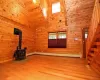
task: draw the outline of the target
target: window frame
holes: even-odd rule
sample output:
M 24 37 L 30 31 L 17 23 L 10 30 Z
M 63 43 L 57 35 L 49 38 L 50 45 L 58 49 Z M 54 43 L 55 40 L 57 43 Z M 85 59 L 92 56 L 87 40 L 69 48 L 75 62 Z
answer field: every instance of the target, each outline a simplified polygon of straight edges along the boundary
M 49 38 L 49 34 L 51 33 L 55 33 L 56 35 L 56 40 L 57 38 L 57 33 L 55 32 L 49 32 L 48 35 L 48 40 Z
M 66 45 L 67 41 L 67 35 L 66 31 L 60 31 L 56 32 L 49 32 L 48 34 L 48 48 L 67 48 L 67 43 Z M 60 32 L 65 32 L 66 34 L 66 38 L 58 38 L 58 33 Z M 52 33 L 56 33 L 56 39 L 49 39 L 49 34 Z M 50 47 L 50 43 L 49 45 L 50 42 L 49 41 L 52 40 L 50 41 L 55 40 L 55 45 L 56 43 L 55 47 Z M 61 42 L 62 41 L 65 43 L 64 46 L 62 45 L 64 47 L 60 47 L 59 43 L 57 42 Z
M 65 33 L 66 34 L 66 32 L 64 31 L 59 31 L 58 34 L 57 38 L 60 39 L 66 39 L 67 37 L 67 34 L 66 37 L 66 38 L 59 38 L 59 33 Z

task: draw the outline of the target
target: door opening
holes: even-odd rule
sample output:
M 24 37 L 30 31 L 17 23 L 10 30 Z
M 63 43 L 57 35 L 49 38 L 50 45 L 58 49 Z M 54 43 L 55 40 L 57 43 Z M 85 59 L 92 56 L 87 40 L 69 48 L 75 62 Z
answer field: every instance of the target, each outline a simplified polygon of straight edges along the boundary
M 82 31 L 82 37 L 83 49 L 83 58 L 86 58 L 86 42 L 88 35 L 88 28 L 83 28 Z

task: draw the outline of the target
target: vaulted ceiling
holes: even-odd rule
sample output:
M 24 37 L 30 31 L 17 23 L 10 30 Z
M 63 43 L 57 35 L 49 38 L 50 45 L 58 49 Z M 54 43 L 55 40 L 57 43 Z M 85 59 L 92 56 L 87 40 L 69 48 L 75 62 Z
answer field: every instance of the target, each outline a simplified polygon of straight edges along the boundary
M 46 20 L 43 14 L 43 8 L 46 8 L 47 9 L 47 13 L 51 14 L 50 13 L 50 10 L 52 6 L 51 7 L 52 3 L 54 3 L 60 1 L 60 2 L 64 1 L 63 2 L 65 1 L 67 4 L 66 3 L 67 7 L 66 5 L 67 10 L 66 8 L 67 14 L 66 12 L 68 19 L 68 23 L 71 23 L 71 25 L 73 21 L 74 25 L 76 25 L 76 23 L 80 24 L 81 27 L 83 24 L 87 24 L 83 26 L 88 26 L 90 21 L 93 9 L 94 1 L 95 0 L 88 0 L 86 3 L 86 0 L 81 0 L 83 1 L 79 0 L 70 0 L 72 1 L 68 0 L 35 0 L 38 2 L 34 3 L 33 0 L 18 0 L 20 5 L 21 2 L 21 6 L 25 8 L 24 9 L 29 13 L 27 13 L 28 15 L 28 19 L 30 23 L 36 25 L 34 26 L 39 26 L 41 23 L 41 25 L 47 23 L 47 19 L 49 18 L 46 18 Z M 72 19 L 74 20 L 71 20 Z
M 48 15 L 48 12 L 51 13 L 49 11 L 52 7 L 52 3 L 59 2 L 57 1 L 64 2 L 61 0 L 36 0 L 36 3 L 33 2 L 33 0 L 18 0 L 19 4 L 27 11 L 28 17 L 28 21 L 32 24 L 36 26 L 40 26 L 41 23 L 41 25 L 47 23 L 48 17 L 47 15 L 47 18 L 44 17 L 43 12 L 43 8 L 46 8 L 47 12 Z M 49 10 L 48 10 L 48 9 L 49 9 Z
M 28 17 L 28 19 L 31 24 L 37 25 L 43 23 L 44 23 L 45 20 L 43 15 L 43 11 L 42 10 L 45 6 L 46 1 L 45 0 L 41 0 L 41 3 L 40 0 L 36 0 L 36 3 L 35 3 L 31 0 L 18 0 L 20 5 L 21 2 L 21 6 L 25 8 L 24 9 L 27 11 Z
M 94 0 L 82 0 L 82 1 L 80 0 L 36 0 L 36 3 L 33 2 L 33 0 L 0 0 L 0 13 L 1 11 L 0 15 L 5 16 L 9 15 L 8 16 L 8 18 L 11 18 L 9 19 L 14 18 L 12 19 L 18 22 L 27 23 L 23 21 L 26 19 L 28 20 L 26 21 L 28 21 L 30 25 L 35 26 L 41 26 L 41 25 L 46 23 L 48 22 L 48 18 L 52 16 L 47 16 L 47 18 L 44 17 L 43 12 L 43 8 L 47 8 L 46 9 L 48 15 L 52 13 L 50 11 L 52 7 L 52 3 L 54 3 L 59 1 L 64 4 L 60 4 L 64 7 L 61 7 L 62 11 L 63 14 L 64 12 L 67 16 L 64 17 L 67 18 L 68 24 L 72 24 L 72 22 L 75 23 L 76 26 L 76 22 L 78 25 L 78 23 L 85 24 L 90 21 L 94 3 Z M 66 7 L 64 5 L 65 5 L 64 1 L 66 2 Z M 66 8 L 66 12 L 65 9 L 65 7 Z M 24 16 L 22 15 L 23 13 L 24 15 Z M 87 26 L 89 25 L 84 25 Z M 11 10 L 12 8 L 12 12 Z M 18 13 L 19 11 L 19 15 Z
M 71 27 L 76 28 L 76 27 L 80 28 L 89 27 L 91 21 L 93 10 L 95 0 L 65 0 L 66 2 L 67 17 L 67 24 L 69 25 L 69 29 Z

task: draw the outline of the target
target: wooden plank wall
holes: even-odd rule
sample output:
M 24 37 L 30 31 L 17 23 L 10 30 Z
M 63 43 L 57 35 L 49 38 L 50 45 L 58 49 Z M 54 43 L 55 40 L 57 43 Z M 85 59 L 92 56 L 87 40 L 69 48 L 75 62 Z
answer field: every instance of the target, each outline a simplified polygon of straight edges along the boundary
M 0 62 L 4 62 L 13 58 L 14 51 L 15 51 L 18 44 L 18 36 L 15 36 L 13 33 L 14 27 L 21 29 L 23 33 L 23 42 L 22 46 L 23 45 L 22 47 L 27 47 L 27 53 L 35 51 L 34 50 L 34 31 L 35 33 L 34 29 L 35 31 L 34 27 L 29 25 L 27 12 L 25 10 L 21 5 L 23 4 L 19 4 L 18 0 L 0 0 Z
M 94 4 L 93 5 L 94 1 L 92 0 L 93 1 L 89 0 L 86 4 L 86 1 L 82 1 L 81 3 L 81 0 L 78 1 L 76 0 L 48 0 L 49 1 L 48 8 L 48 24 L 41 26 L 36 28 L 36 51 L 41 52 L 45 52 L 60 53 L 64 53 L 81 54 L 82 52 L 82 28 L 88 27 L 89 25 L 90 20 L 92 15 L 92 12 Z M 67 39 L 67 48 L 59 48 L 61 49 L 55 48 L 51 48 L 53 49 L 48 48 L 48 32 L 55 32 L 57 31 L 66 31 Z M 56 1 L 60 1 L 61 5 L 61 11 L 60 13 L 52 14 L 52 3 L 58 2 Z M 78 40 L 73 40 L 76 38 L 78 38 Z M 62 20 L 62 22 L 59 22 L 59 20 Z M 68 23 L 67 25 L 65 24 Z M 65 4 L 66 2 L 66 6 Z M 66 12 L 65 10 L 66 8 Z
M 18 37 L 13 34 L 13 30 L 15 26 L 23 31 L 23 47 L 27 47 L 28 48 L 27 53 L 36 51 L 41 52 L 66 53 L 75 53 L 80 54 L 82 51 L 82 35 L 81 28 L 86 27 L 87 23 L 85 26 L 81 27 L 79 25 L 75 26 L 76 23 L 72 21 L 74 20 L 68 21 L 72 24 L 74 25 L 66 25 L 66 21 L 67 22 L 65 18 L 68 16 L 66 16 L 67 12 L 66 13 L 64 4 L 65 5 L 64 1 L 68 1 L 66 0 L 47 0 L 47 5 L 46 6 L 43 4 L 45 6 L 41 6 L 44 7 L 48 6 L 47 9 L 48 15 L 46 19 L 44 17 L 41 10 L 40 6 L 35 6 L 31 0 L 0 0 L 0 47 L 0 62 L 5 61 L 11 59 L 12 59 L 14 50 L 15 50 L 17 45 Z M 52 49 L 48 48 L 48 32 L 56 32 L 59 31 L 66 31 L 67 37 L 67 48 L 64 48 L 60 49 L 56 48 Z M 60 1 L 61 3 L 61 12 L 56 14 L 52 14 L 52 3 L 58 2 L 56 1 Z M 78 38 L 77 42 L 76 40 L 75 42 L 74 38 Z M 72 19 L 73 15 L 72 17 L 71 15 L 69 19 Z M 41 0 L 45 2 L 46 0 Z M 84 22 L 86 23 L 87 21 L 82 22 L 85 23 Z M 76 20 L 76 17 L 74 17 L 75 19 Z M 79 21 L 80 19 L 79 17 L 79 20 L 76 21 Z M 75 12 L 74 10 L 73 12 L 71 13 Z M 86 20 L 88 18 L 84 19 Z M 61 20 L 61 22 L 58 21 Z M 89 11 L 90 12 L 92 9 Z M 77 9 L 73 9 L 75 10 Z M 82 19 L 80 20 L 82 21 Z M 80 1 L 79 2 L 80 4 Z M 83 11 L 84 13 L 84 10 Z M 77 14 L 77 11 L 76 12 Z
M 91 21 L 91 25 L 89 29 L 89 35 L 87 41 L 87 55 L 88 63 L 94 70 L 100 74 L 100 0 L 96 0 L 95 3 L 95 4 L 92 17 Z
M 66 21 L 65 17 L 66 13 L 65 10 L 65 6 L 63 5 L 65 5 L 64 1 L 60 0 L 59 1 L 60 1 L 61 5 L 61 12 L 53 14 L 52 13 L 52 3 L 53 3 L 57 2 L 58 0 L 51 0 L 49 1 L 48 10 L 48 24 L 41 26 L 36 28 L 36 51 L 39 52 L 44 52 L 59 53 L 66 53 L 64 54 L 69 53 L 80 54 L 82 49 L 80 48 L 82 48 L 81 37 L 82 36 L 81 29 L 79 28 L 72 28 L 68 29 L 68 25 L 67 27 L 65 20 Z M 67 39 L 67 48 L 48 48 L 48 32 L 56 32 L 59 31 L 66 31 Z M 77 37 L 78 39 L 78 41 L 75 41 L 74 38 Z M 58 21 L 61 20 L 61 22 Z
M 99 17 L 100 13 L 100 5 L 99 0 L 96 0 L 95 3 L 95 4 L 92 16 L 91 21 L 91 23 L 89 29 L 89 33 L 88 38 L 86 43 L 87 49 L 86 47 L 87 56 L 89 52 L 93 43 L 95 40 L 96 33 L 98 30 L 98 26 L 100 23 L 100 15 Z

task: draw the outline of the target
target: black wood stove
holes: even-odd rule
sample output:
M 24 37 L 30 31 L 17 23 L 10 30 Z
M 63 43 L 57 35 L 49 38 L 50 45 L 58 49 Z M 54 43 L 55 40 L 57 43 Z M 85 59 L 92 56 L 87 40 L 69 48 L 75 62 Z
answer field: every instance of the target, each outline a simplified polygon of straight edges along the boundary
M 22 31 L 20 29 L 14 28 L 14 34 L 19 36 L 19 43 L 16 50 L 15 49 L 14 56 L 15 60 L 22 60 L 26 58 L 26 49 L 28 48 L 21 49 L 22 43 Z

